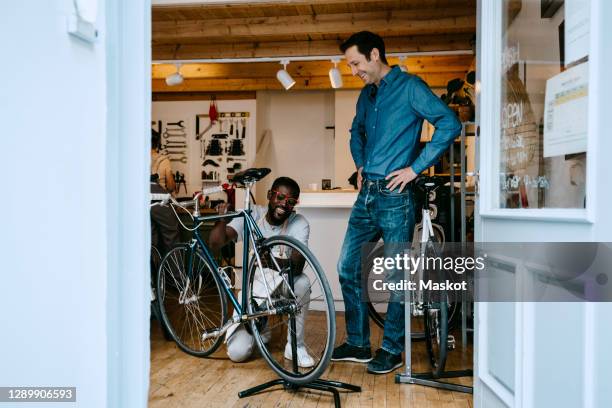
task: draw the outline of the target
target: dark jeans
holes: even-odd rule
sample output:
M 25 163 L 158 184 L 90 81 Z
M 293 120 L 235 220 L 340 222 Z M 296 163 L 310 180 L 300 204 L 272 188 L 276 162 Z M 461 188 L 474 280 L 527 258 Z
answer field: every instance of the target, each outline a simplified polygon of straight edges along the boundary
M 162 257 L 175 245 L 179 242 L 179 226 L 178 221 L 174 212 L 169 206 L 155 206 L 150 209 L 151 223 L 151 241 L 152 245 L 156 246 Z M 151 193 L 166 193 L 166 191 L 159 185 L 151 183 Z
M 389 191 L 385 186 L 388 182 L 384 180 L 374 181 L 365 180 L 353 207 L 338 264 L 339 277 L 344 300 L 347 337 L 347 344 L 360 347 L 370 347 L 370 335 L 367 305 L 362 301 L 362 276 L 361 257 L 362 245 L 369 243 L 375 236 L 382 236 L 384 243 L 409 243 L 412 238 L 415 223 L 414 212 L 414 197 L 411 185 L 400 193 Z M 402 352 L 404 347 L 404 305 L 398 301 L 389 303 L 386 316 L 382 348 L 391 353 L 398 354 Z M 394 256 L 387 251 L 394 250 L 398 247 L 385 245 L 385 256 Z

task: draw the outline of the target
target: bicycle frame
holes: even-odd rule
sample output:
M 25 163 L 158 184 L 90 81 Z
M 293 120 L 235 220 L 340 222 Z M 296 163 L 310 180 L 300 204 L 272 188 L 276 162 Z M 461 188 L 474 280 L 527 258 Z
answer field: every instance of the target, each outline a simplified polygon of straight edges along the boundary
M 210 221 L 215 221 L 225 219 L 244 218 L 243 241 L 243 252 L 242 295 L 239 303 L 228 282 L 221 273 L 222 268 L 217 264 L 208 247 L 200 235 L 197 227 L 193 232 L 194 238 L 191 243 L 192 251 L 189 252 L 187 276 L 191 279 L 192 271 L 192 263 L 193 249 L 198 245 L 201 253 L 213 268 L 213 272 L 222 284 L 223 290 L 230 300 L 239 318 L 235 323 L 242 322 L 251 318 L 270 313 L 266 312 L 249 315 L 246 312 L 248 293 L 249 253 L 251 245 L 255 248 L 258 241 L 263 240 L 264 236 L 251 215 L 250 191 L 253 183 L 246 183 L 245 208 L 236 212 L 219 215 L 203 216 L 199 216 L 198 201 L 196 196 L 196 207 L 194 213 L 194 222 L 196 226 L 199 222 Z M 264 286 L 266 290 L 268 299 L 271 300 L 271 293 L 265 278 L 264 281 Z M 258 263 L 261 267 L 261 262 L 258 251 L 256 249 L 254 253 Z

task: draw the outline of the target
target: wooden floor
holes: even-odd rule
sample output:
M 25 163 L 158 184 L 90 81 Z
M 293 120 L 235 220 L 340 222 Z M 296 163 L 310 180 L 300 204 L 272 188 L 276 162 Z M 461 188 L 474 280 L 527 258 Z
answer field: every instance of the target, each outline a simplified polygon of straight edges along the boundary
M 302 407 L 334 407 L 331 394 L 302 389 L 298 392 L 287 392 L 278 387 L 244 399 L 239 399 L 237 393 L 246 388 L 274 379 L 275 375 L 263 360 L 257 356 L 244 363 L 233 363 L 227 358 L 224 345 L 211 358 L 203 359 L 192 357 L 180 351 L 173 342 L 165 342 L 157 321 L 151 321 L 151 366 L 149 396 L 149 407 Z M 365 364 L 332 362 L 322 378 L 351 383 L 362 387 L 362 393 L 342 393 L 342 407 L 376 407 L 473 408 L 472 395 L 440 390 L 417 385 L 395 384 L 394 379 L 395 372 L 385 375 L 372 375 L 367 373 Z M 449 352 L 448 369 L 471 368 L 472 356 L 471 347 L 463 353 L 459 345 L 456 350 Z M 424 342 L 413 343 L 413 371 L 427 371 L 426 356 Z M 343 313 L 337 313 L 337 344 L 343 343 L 345 337 Z M 379 348 L 383 330 L 372 324 L 372 349 Z M 451 379 L 451 381 L 465 385 L 472 385 L 472 378 Z

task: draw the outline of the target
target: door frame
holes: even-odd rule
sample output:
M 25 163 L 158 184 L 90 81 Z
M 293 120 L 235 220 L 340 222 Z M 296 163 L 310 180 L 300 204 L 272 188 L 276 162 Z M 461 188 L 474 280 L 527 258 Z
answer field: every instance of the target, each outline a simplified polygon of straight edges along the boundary
M 105 11 L 105 22 L 100 34 L 106 49 L 107 153 L 106 186 L 99 186 L 107 191 L 107 240 L 108 244 L 107 297 L 107 318 L 105 324 L 107 328 L 107 406 L 120 407 L 146 407 L 148 402 L 150 356 L 150 288 L 149 258 L 150 244 L 149 195 L 151 84 L 151 0 L 106 0 L 102 3 Z
M 597 185 L 601 186 L 601 180 L 597 180 L 598 158 L 596 154 L 599 145 L 600 117 L 601 85 L 601 52 L 604 41 L 601 37 L 602 29 L 599 17 L 605 0 L 590 0 L 589 98 L 587 151 L 591 153 L 587 160 L 586 177 L 587 208 L 580 209 L 498 209 L 499 180 L 498 176 L 500 123 L 502 30 L 501 23 L 503 1 L 477 0 L 477 122 L 480 127 L 478 158 L 476 162 L 479 173 L 479 195 L 476 201 L 475 233 L 476 241 L 481 241 L 486 237 L 485 230 L 487 221 L 508 221 L 561 222 L 571 224 L 592 224 L 596 223 L 597 199 Z M 534 333 L 536 309 L 537 304 L 516 302 L 514 307 L 515 319 L 515 351 L 514 368 L 515 390 L 511 392 L 489 372 L 487 348 L 488 332 L 487 320 L 490 310 L 488 303 L 479 301 L 475 305 L 476 335 L 474 355 L 475 379 L 475 402 L 482 408 L 487 403 L 482 396 L 484 385 L 504 404 L 510 407 L 534 407 L 535 347 L 533 337 L 524 333 Z M 595 336 L 596 316 L 599 305 L 588 302 L 585 306 L 583 325 L 585 347 L 583 351 L 583 407 L 594 408 L 596 391 L 595 367 L 596 340 Z M 511 260 L 519 275 L 527 267 L 516 260 Z

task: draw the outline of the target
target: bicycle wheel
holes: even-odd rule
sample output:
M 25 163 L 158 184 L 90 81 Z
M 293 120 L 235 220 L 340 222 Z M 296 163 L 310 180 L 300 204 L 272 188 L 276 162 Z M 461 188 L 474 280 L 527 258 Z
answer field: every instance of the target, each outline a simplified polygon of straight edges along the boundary
M 202 334 L 216 330 L 223 326 L 227 312 L 227 300 L 219 278 L 205 259 L 197 250 L 189 245 L 185 244 L 174 248 L 163 258 L 159 273 L 157 283 L 157 290 L 160 313 L 163 321 L 173 339 L 181 350 L 191 355 L 199 357 L 205 357 L 213 353 L 222 343 L 223 336 L 209 338 L 203 341 Z
M 368 291 L 364 294 L 367 299 L 367 307 L 369 316 L 375 324 L 384 329 L 385 317 L 390 294 L 385 292 L 377 292 L 372 297 Z M 366 263 L 366 267 L 368 283 L 365 287 L 370 288 L 374 287 L 372 281 L 379 278 L 379 276 L 371 272 L 373 267 L 374 259 L 377 258 L 384 257 L 384 246 L 381 245 L 376 247 L 368 256 Z
M 159 304 L 157 298 L 156 291 L 157 293 L 156 287 L 157 277 L 162 259 L 159 250 L 153 245 L 151 246 L 150 263 L 151 285 L 151 314 L 159 323 L 165 340 L 169 341 L 173 340 L 168 330 L 161 317 L 161 313 L 159 309 Z
M 425 338 L 427 350 L 429 357 L 432 375 L 435 378 L 439 378 L 444 371 L 447 355 L 448 347 L 449 307 L 448 298 L 446 292 L 433 293 L 431 292 L 425 292 L 423 305 Z M 437 257 L 437 252 L 433 241 L 426 242 L 425 255 L 428 258 Z M 425 280 L 433 279 L 439 281 L 441 272 L 435 269 L 423 270 Z
M 282 378 L 295 384 L 303 384 L 311 382 L 319 378 L 329 364 L 335 339 L 335 310 L 331 291 L 320 264 L 305 245 L 291 237 L 283 236 L 274 236 L 263 241 L 250 261 L 247 286 L 248 301 L 247 308 L 249 314 L 266 311 L 270 308 L 278 309 L 278 313 L 250 321 L 250 327 L 262 356 L 274 371 Z M 295 356 L 300 354 L 299 348 L 310 356 L 311 366 L 300 366 Z M 259 255 L 262 269 L 260 269 L 255 255 Z
M 448 346 L 448 304 L 444 299 L 439 302 L 433 303 L 424 304 L 425 335 L 427 351 L 429 356 L 432 375 L 435 378 L 439 378 L 444 371 L 447 356 Z

